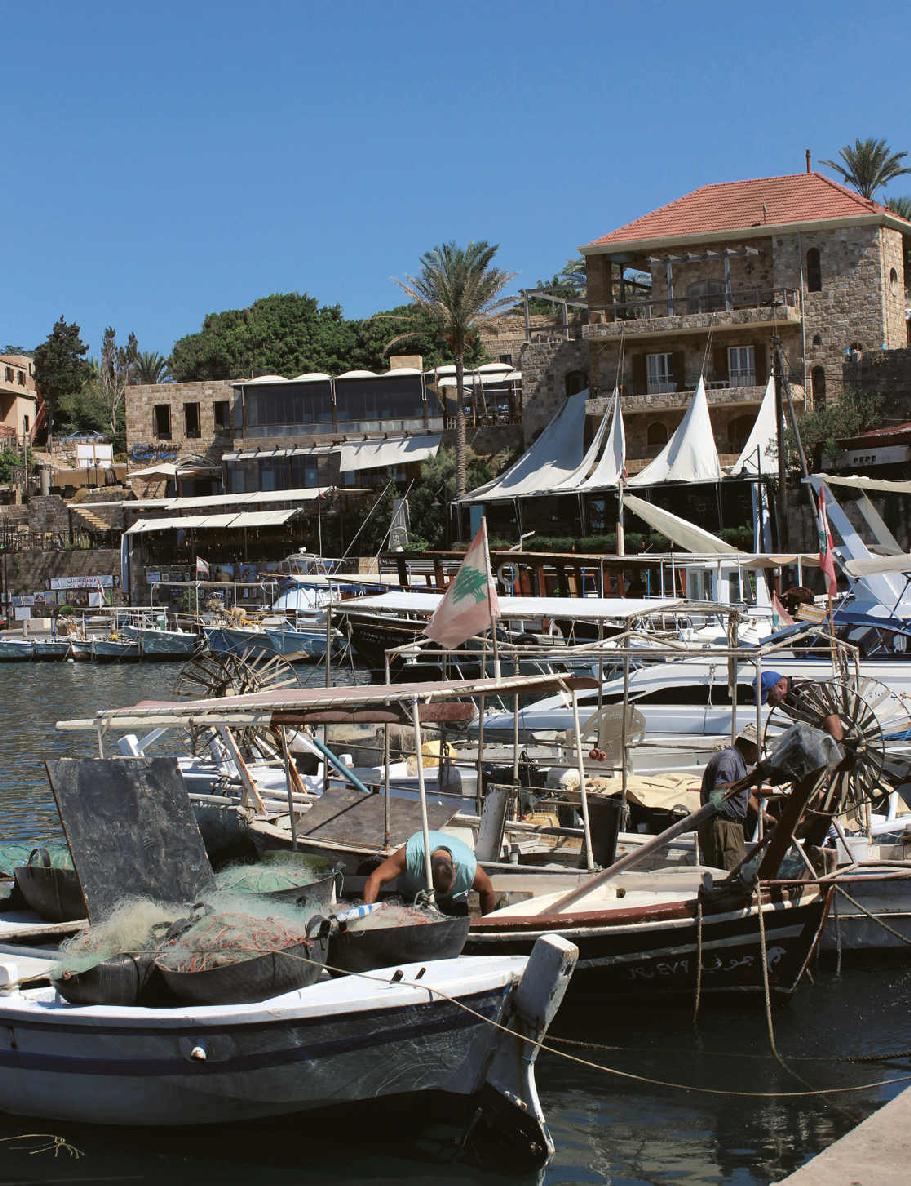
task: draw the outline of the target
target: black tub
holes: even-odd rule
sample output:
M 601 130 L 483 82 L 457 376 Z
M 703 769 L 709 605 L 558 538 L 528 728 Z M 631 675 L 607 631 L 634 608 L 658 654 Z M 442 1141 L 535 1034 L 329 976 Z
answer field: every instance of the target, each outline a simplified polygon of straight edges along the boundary
M 175 972 L 156 962 L 156 967 L 164 984 L 177 1002 L 198 1005 L 234 1004 L 260 1001 L 311 985 L 320 977 L 326 960 L 327 944 L 324 939 L 310 939 L 286 949 L 216 968 L 195 972 Z
M 66 972 L 53 979 L 54 988 L 70 1003 L 82 1005 L 102 1004 L 132 1006 L 152 1006 L 160 1004 L 167 993 L 155 963 L 155 954 L 128 955 L 124 954 L 108 958 L 81 972 Z
M 14 873 L 15 883 L 30 908 L 46 920 L 54 922 L 67 922 L 82 919 L 87 914 L 80 884 L 75 870 L 52 867 L 49 853 L 42 849 L 35 849 L 30 856 L 28 864 L 17 868 Z
M 253 874 L 271 865 L 280 866 L 284 870 L 293 869 L 299 865 L 299 884 L 280 890 L 265 891 L 242 885 L 226 885 L 221 879 L 217 879 L 218 888 L 231 892 L 251 893 L 268 900 L 293 905 L 312 914 L 331 914 L 341 893 L 344 875 L 341 865 L 335 864 L 329 859 L 300 854 L 281 854 L 280 858 L 272 860 L 267 856 L 260 861 L 235 870 L 241 875 L 248 870 Z M 236 872 L 228 868 L 223 873 Z M 294 855 L 300 856 L 300 861 L 295 860 Z
M 328 962 L 331 968 L 346 972 L 361 972 L 408 963 L 453 958 L 460 955 L 468 935 L 469 917 L 435 917 L 423 924 L 380 927 L 375 925 L 368 929 L 360 930 L 355 926 L 343 926 L 330 935 Z

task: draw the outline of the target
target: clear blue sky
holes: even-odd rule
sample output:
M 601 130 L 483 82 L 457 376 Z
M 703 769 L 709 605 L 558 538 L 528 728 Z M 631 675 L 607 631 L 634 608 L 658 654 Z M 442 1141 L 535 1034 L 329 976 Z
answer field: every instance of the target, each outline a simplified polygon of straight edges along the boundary
M 399 302 L 392 278 L 415 269 L 420 252 L 441 241 L 485 238 L 501 245 L 499 260 L 526 287 L 557 270 L 578 245 L 702 183 L 801 171 L 806 147 L 827 158 L 855 136 L 884 136 L 896 149 L 911 148 L 908 95 L 909 21 L 902 5 L 871 8 L 838 0 L 782 6 L 729 3 L 473 0 L 452 4 L 369 0 L 155 3 L 32 1 L 0 4 L 4 31 L 1 106 L 6 148 L 0 199 L 4 270 L 0 293 L 0 343 L 38 344 L 59 314 L 80 323 L 94 354 L 106 323 L 164 353 L 210 311 L 240 307 L 274 291 L 305 291 L 358 317 Z M 911 177 L 894 182 L 890 194 L 911 193 Z

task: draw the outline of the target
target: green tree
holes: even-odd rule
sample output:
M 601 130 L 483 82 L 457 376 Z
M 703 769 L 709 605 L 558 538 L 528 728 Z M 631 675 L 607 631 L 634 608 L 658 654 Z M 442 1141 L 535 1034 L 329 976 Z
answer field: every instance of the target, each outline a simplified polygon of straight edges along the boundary
M 130 332 L 126 346 L 118 346 L 114 328 L 109 326 L 104 330 L 98 380 L 107 422 L 106 431 L 110 432 L 113 441 L 118 435 L 118 430 L 122 422 L 126 387 L 132 382 L 138 354 L 138 339 Z
M 464 409 L 464 372 L 466 352 L 478 339 L 478 331 L 485 322 L 515 303 L 515 298 L 504 298 L 501 294 L 514 275 L 491 265 L 498 248 L 484 241 L 471 242 L 464 249 L 453 242 L 432 248 L 421 256 L 419 274 L 396 281 L 412 302 L 416 314 L 422 314 L 437 326 L 450 351 L 456 367 L 456 493 L 459 498 L 466 492 L 466 435 Z
M 10 482 L 16 469 L 22 464 L 22 457 L 18 451 L 5 447 L 0 448 L 0 483 L 6 484 Z
M 876 191 L 898 176 L 911 173 L 911 168 L 903 167 L 902 163 L 908 152 L 893 152 L 885 139 L 863 138 L 841 148 L 839 152 L 840 161 L 824 160 L 820 163 L 837 172 L 845 183 L 856 190 L 865 198 L 873 199 Z
M 75 323 L 69 323 L 61 316 L 55 324 L 47 339 L 36 350 L 34 354 L 36 384 L 47 405 L 50 441 L 62 401 L 79 393 L 91 374 L 91 367 L 85 357 L 88 351 L 80 336 L 80 326 Z
M 423 310 L 412 305 L 403 305 L 375 313 L 371 317 L 353 323 L 357 339 L 350 366 L 378 371 L 387 370 L 389 355 L 398 351 L 421 355 L 424 368 L 430 369 L 452 360 L 451 351 L 437 321 L 429 317 Z M 466 348 L 465 363 L 472 368 L 488 360 L 480 341 L 476 339 Z
M 457 469 L 455 451 L 449 448 L 441 448 L 435 456 L 423 463 L 420 478 L 413 487 L 408 497 L 410 528 L 410 544 L 412 549 L 439 548 L 447 546 L 449 533 L 447 529 L 451 504 L 456 497 L 457 483 Z M 489 461 L 470 455 L 466 464 L 468 486 L 473 489 L 495 476 Z
M 580 300 L 585 298 L 587 282 L 587 275 L 585 259 L 580 255 L 567 260 L 562 269 L 549 280 L 539 280 L 536 286 L 539 289 L 544 289 L 556 296 L 572 299 Z
M 200 332 L 183 337 L 175 343 L 171 357 L 171 373 L 177 382 L 205 379 L 229 379 L 273 373 L 288 377 L 310 371 L 337 373 L 348 368 L 357 342 L 355 323 L 344 320 L 340 306 L 320 306 L 315 299 L 305 294 L 274 294 L 257 300 L 249 308 L 206 315 Z
M 158 352 L 137 350 L 136 356 L 130 379 L 131 384 L 157 384 L 167 382 L 170 377 L 170 360 Z
M 886 202 L 886 206 L 889 210 L 907 221 L 911 222 L 911 196 L 899 196 L 890 199 Z
M 798 424 L 801 441 L 810 466 L 814 470 L 822 469 L 824 456 L 833 457 L 840 449 L 839 441 L 882 425 L 884 417 L 884 402 L 881 396 L 875 393 L 853 390 L 845 392 L 841 398 L 802 416 Z M 796 440 L 788 428 L 785 439 L 785 447 L 790 454 L 796 451 Z

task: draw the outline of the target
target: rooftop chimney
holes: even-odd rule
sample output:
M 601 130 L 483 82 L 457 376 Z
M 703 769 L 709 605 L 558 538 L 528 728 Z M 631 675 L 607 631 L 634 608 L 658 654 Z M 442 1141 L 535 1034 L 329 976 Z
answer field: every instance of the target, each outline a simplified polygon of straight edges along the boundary
M 812 170 L 811 156 L 811 152 L 809 148 L 805 150 L 806 166 L 806 172 L 809 174 Z

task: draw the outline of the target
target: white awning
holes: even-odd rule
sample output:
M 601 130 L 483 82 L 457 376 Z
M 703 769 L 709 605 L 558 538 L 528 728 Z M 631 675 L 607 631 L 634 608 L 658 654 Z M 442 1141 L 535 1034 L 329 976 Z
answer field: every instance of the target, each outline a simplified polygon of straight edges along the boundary
M 340 473 L 346 473 L 375 468 L 385 468 L 427 460 L 438 452 L 441 440 L 441 434 L 425 434 L 398 438 L 380 439 L 370 439 L 354 443 L 343 444 L 338 449 L 340 456 Z
M 142 469 L 135 470 L 127 474 L 127 479 L 160 477 L 165 478 L 171 478 L 175 477 L 177 470 L 176 464 L 172 462 L 161 462 Z
M 500 617 L 506 619 L 539 618 L 543 617 L 594 621 L 601 620 L 624 621 L 644 614 L 670 611 L 683 603 L 676 599 L 602 598 L 574 597 L 525 597 L 503 596 L 499 598 Z M 438 593 L 401 590 L 334 603 L 334 610 L 363 610 L 393 612 L 409 612 L 430 615 L 435 611 L 443 595 Z
M 251 504 L 309 502 L 335 491 L 336 487 L 314 487 L 285 490 L 262 491 L 195 497 L 152 499 L 116 504 L 128 508 L 156 509 L 172 511 L 225 507 L 240 507 Z
M 574 473 L 582 460 L 585 410 L 588 391 L 584 390 L 569 397 L 555 416 L 532 445 L 506 473 L 468 493 L 463 502 L 487 502 L 518 498 L 550 491 Z
M 738 549 L 698 526 L 638 497 L 627 494 L 624 500 L 626 507 L 651 526 L 688 551 L 695 552 L 735 556 L 740 554 Z
M 848 560 L 844 564 L 845 569 L 852 577 L 861 577 L 885 573 L 904 573 L 911 574 L 911 554 L 900 554 L 902 555 L 878 556 Z
M 777 435 L 774 378 L 770 376 L 758 414 L 746 443 L 739 458 L 730 471 L 731 476 L 774 474 L 777 464 Z
M 233 517 L 232 528 L 250 528 L 282 525 L 301 513 L 300 508 L 288 508 L 279 510 L 244 511 Z
M 197 530 L 251 528 L 282 525 L 301 512 L 299 507 L 281 510 L 236 512 L 203 516 L 164 517 L 157 519 L 140 519 L 124 532 L 125 536 L 156 532 L 193 529 Z
M 630 480 L 629 485 L 636 487 L 648 486 L 668 482 L 719 482 L 722 475 L 709 414 L 703 377 L 702 375 L 682 421 L 660 454 L 642 471 Z
M 470 388 L 478 385 L 485 386 L 501 386 L 522 381 L 522 372 L 508 368 L 504 371 L 492 372 L 466 372 L 464 376 L 464 388 Z M 441 389 L 454 389 L 457 385 L 457 379 L 453 376 L 447 376 L 438 381 L 437 386 Z
M 821 473 L 812 476 L 831 486 L 844 486 L 873 492 L 907 494 L 911 494 L 911 480 L 895 480 L 879 479 L 856 475 L 836 476 Z

